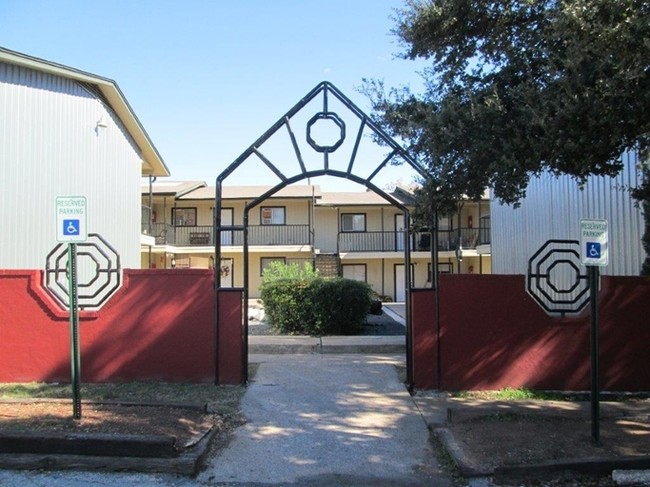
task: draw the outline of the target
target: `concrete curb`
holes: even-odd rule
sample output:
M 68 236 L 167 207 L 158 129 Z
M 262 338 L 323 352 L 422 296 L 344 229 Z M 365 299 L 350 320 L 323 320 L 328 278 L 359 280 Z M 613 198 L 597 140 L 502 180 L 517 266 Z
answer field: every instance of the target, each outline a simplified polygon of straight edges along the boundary
M 463 450 L 457 442 L 453 434 L 448 428 L 442 427 L 428 427 L 432 431 L 442 444 L 463 477 L 482 477 L 491 476 L 495 473 L 493 469 L 482 469 L 468 458 L 465 454 Z
M 650 470 L 614 470 L 612 473 L 612 478 L 614 482 L 618 485 L 650 485 Z
M 173 458 L 180 453 L 176 446 L 176 437 L 165 435 L 106 434 L 102 433 L 79 433 L 63 432 L 59 433 L 31 432 L 0 432 L 0 454 L 23 454 L 27 453 L 87 455 L 92 456 L 107 456 L 150 457 Z
M 406 326 L 406 321 L 404 317 L 394 310 L 392 309 L 388 306 L 384 304 L 383 309 L 384 313 L 398 323 L 404 326 Z
M 524 465 L 500 466 L 490 469 L 481 468 L 466 456 L 462 448 L 457 442 L 453 434 L 447 427 L 429 427 L 440 441 L 458 469 L 459 473 L 465 477 L 510 477 L 533 478 L 565 471 L 571 471 L 584 474 L 603 475 L 609 474 L 616 470 L 641 470 L 650 469 L 650 457 L 625 457 L 617 459 L 603 458 L 592 458 L 579 460 L 573 459 L 560 460 Z
M 249 354 L 371 354 L 394 353 L 405 353 L 405 339 L 404 335 L 392 336 L 331 336 L 321 337 L 252 335 L 248 337 Z
M 147 473 L 161 473 L 178 474 L 188 476 L 196 475 L 209 450 L 217 431 L 213 428 L 196 444 L 172 458 L 158 457 L 109 456 L 53 453 L 0 453 L 0 469 L 57 470 L 84 470 L 113 472 L 122 471 L 129 471 Z M 114 437 L 114 442 L 120 441 L 120 437 Z
M 249 336 L 248 341 L 248 350 L 249 354 L 301 354 L 320 353 L 321 345 L 319 338 L 311 337 L 270 336 Z
M 333 354 L 346 353 L 372 354 L 393 353 L 405 353 L 405 336 L 400 335 L 396 336 L 352 336 L 348 337 L 342 336 L 327 336 L 321 338 L 322 349 L 321 353 Z
M 523 401 L 519 402 L 445 399 L 427 403 L 425 398 L 418 400 L 414 398 L 422 410 L 429 412 L 429 417 L 425 416 L 429 429 L 439 440 L 463 477 L 530 478 L 548 476 L 565 471 L 591 475 L 609 475 L 615 470 L 641 470 L 650 469 L 650 456 L 631 456 L 615 458 L 609 457 L 596 457 L 579 459 L 569 458 L 523 465 L 504 465 L 488 468 L 479 465 L 465 453 L 450 428 L 440 421 L 442 417 L 443 405 L 447 406 L 447 421 L 451 421 L 456 417 L 470 418 L 495 412 L 505 413 L 512 412 L 534 414 L 545 416 L 574 416 L 584 413 L 589 404 L 547 401 Z M 616 417 L 636 416 L 647 410 L 647 406 L 633 403 L 609 403 L 601 403 L 603 416 Z M 540 408 L 540 404 L 545 405 L 544 409 Z

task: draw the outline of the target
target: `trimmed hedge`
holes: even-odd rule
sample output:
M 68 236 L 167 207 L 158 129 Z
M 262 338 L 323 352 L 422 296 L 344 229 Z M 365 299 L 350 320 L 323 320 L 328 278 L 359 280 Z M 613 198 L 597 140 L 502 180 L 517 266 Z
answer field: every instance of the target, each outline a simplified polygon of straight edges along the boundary
M 360 329 L 370 309 L 371 303 L 371 289 L 367 283 L 342 278 L 324 279 L 314 274 L 308 275 L 284 277 L 291 272 L 276 272 L 267 277 L 265 272 L 261 288 L 261 298 L 264 304 L 265 314 L 269 323 L 282 333 L 295 334 L 304 334 L 313 336 L 354 334 Z

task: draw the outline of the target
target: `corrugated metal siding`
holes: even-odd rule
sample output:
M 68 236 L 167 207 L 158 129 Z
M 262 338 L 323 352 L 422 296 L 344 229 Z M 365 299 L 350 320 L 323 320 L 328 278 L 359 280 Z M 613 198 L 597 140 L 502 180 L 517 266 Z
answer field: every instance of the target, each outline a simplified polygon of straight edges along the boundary
M 54 204 L 57 195 L 85 195 L 88 202 L 88 231 L 102 235 L 120 254 L 122 267 L 140 267 L 139 245 L 140 225 L 140 186 L 141 164 L 140 152 L 112 111 L 77 82 L 0 62 L 0 192 L 2 204 L 0 223 L 0 268 L 44 268 L 47 253 L 56 245 Z M 108 124 L 106 128 L 96 127 L 101 117 Z
M 549 174 L 531 180 L 525 198 L 518 209 L 502 205 L 493 199 L 491 206 L 492 236 L 492 271 L 496 274 L 526 274 L 529 258 L 549 239 L 580 239 L 580 219 L 607 219 L 609 224 L 609 265 L 601 270 L 604 275 L 638 275 L 644 256 L 641 240 L 643 229 L 643 217 L 640 208 L 636 207 L 626 188 L 637 186 L 640 177 L 637 170 L 637 154 L 627 152 L 623 157 L 625 167 L 617 177 L 590 177 L 584 189 L 580 190 L 575 180 L 567 176 L 555 177 Z

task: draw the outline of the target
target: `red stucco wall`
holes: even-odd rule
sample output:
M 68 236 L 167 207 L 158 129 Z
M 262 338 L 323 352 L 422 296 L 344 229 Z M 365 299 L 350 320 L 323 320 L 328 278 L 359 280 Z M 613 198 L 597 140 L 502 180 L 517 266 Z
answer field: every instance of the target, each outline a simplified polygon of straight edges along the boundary
M 438 340 L 434 296 L 431 291 L 413 292 L 413 358 L 415 387 L 447 390 L 486 389 L 523 386 L 544 389 L 589 390 L 590 350 L 588 309 L 581 317 L 568 319 L 549 318 L 526 293 L 524 276 L 442 275 L 440 282 L 440 327 Z M 125 270 L 123 288 L 97 313 L 81 313 L 81 382 L 161 381 L 211 382 L 215 381 L 215 302 L 212 270 Z M 41 287 L 42 271 L 0 270 L 0 382 L 49 381 L 70 381 L 69 328 L 66 313 L 58 309 Z M 650 390 L 650 278 L 603 277 L 600 301 L 600 365 L 601 387 L 605 390 Z M 222 378 L 241 378 L 240 344 L 221 343 L 232 352 L 223 356 L 220 365 Z M 225 300 L 233 303 L 233 327 L 240 323 L 241 299 L 234 294 Z M 240 331 L 223 334 L 221 342 L 234 341 Z M 233 365 L 240 367 L 237 371 L 226 370 Z
M 431 387 L 446 390 L 484 390 L 523 386 L 538 389 L 587 390 L 590 386 L 590 320 L 588 307 L 578 318 L 551 318 L 525 292 L 525 276 L 479 275 L 441 275 L 439 303 L 440 309 L 440 383 L 424 371 L 415 371 L 416 386 Z M 600 380 L 603 390 L 650 391 L 650 279 L 629 277 L 603 277 L 600 298 Z M 431 307 L 428 327 L 423 327 L 421 318 L 414 317 L 414 343 L 435 343 L 432 336 L 435 325 L 435 307 Z M 414 347 L 414 363 L 435 363 L 437 347 Z
M 215 350 L 213 272 L 208 270 L 125 270 L 123 286 L 102 309 L 95 313 L 82 313 L 80 321 L 81 365 L 81 381 L 86 382 L 163 381 L 214 382 Z M 42 270 L 0 270 L 0 382 L 47 381 L 59 381 L 66 382 L 70 380 L 70 358 L 69 325 L 66 313 L 61 311 L 41 288 Z

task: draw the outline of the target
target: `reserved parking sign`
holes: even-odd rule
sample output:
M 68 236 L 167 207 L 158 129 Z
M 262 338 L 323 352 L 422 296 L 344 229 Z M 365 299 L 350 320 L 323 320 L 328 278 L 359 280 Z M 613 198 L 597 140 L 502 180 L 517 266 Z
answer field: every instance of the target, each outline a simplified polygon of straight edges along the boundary
M 86 226 L 87 201 L 85 196 L 60 196 L 56 198 L 56 216 L 57 238 L 57 242 L 68 242 L 72 243 L 79 242 L 85 242 L 87 239 L 87 224 Z
M 583 265 L 590 266 L 608 266 L 608 224 L 607 220 L 590 220 L 584 219 L 580 221 L 581 233 L 581 261 Z

